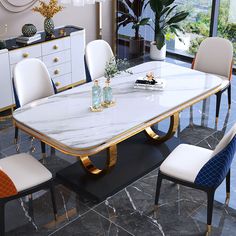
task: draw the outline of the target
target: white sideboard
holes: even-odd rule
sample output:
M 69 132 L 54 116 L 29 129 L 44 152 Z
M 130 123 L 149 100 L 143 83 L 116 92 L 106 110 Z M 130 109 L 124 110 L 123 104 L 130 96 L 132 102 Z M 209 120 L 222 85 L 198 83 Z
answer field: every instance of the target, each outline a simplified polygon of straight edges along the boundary
M 51 39 L 43 40 L 43 39 L 38 43 L 31 45 L 14 48 L 14 41 L 9 43 L 9 47 L 0 51 L 0 112 L 14 106 L 14 97 L 12 85 L 12 82 L 14 66 L 20 61 L 26 58 L 38 58 L 44 62 L 47 67 L 53 81 L 59 91 L 81 84 L 86 82 L 86 78 L 84 62 L 85 42 L 85 29 L 77 28 L 79 30 L 74 30 L 65 36 Z

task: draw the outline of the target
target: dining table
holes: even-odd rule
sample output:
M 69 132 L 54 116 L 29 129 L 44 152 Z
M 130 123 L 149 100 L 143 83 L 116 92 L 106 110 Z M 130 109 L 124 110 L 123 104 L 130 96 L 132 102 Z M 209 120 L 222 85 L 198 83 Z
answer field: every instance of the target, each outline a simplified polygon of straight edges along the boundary
M 89 174 L 98 175 L 110 170 L 116 165 L 117 159 L 117 144 L 118 144 L 143 131 L 157 144 L 162 143 L 168 140 L 174 135 L 179 123 L 179 113 L 183 110 L 203 100 L 219 91 L 222 81 L 220 78 L 215 75 L 205 73 L 162 61 L 152 61 L 137 65 L 129 69 L 129 73 L 123 72 L 111 79 L 111 84 L 115 106 L 105 108 L 100 112 L 92 112 L 90 108 L 92 101 L 92 90 L 93 82 L 88 83 L 48 97 L 34 101 L 15 110 L 13 114 L 14 125 L 21 130 L 58 150 L 71 156 L 75 156 L 80 160 L 81 164 Z M 158 90 L 149 90 L 134 88 L 135 80 L 146 78 L 146 74 L 152 72 L 156 78 L 165 81 L 165 88 Z M 90 156 L 98 153 L 107 149 L 107 158 L 105 168 L 98 168 L 91 160 Z M 152 126 L 167 118 L 170 118 L 170 124 L 168 130 L 164 135 L 160 135 Z M 102 77 L 98 79 L 100 86 L 104 86 L 106 78 Z
M 110 84 L 113 94 L 113 106 L 105 108 L 99 112 L 91 111 L 93 81 L 51 96 L 34 101 L 15 110 L 13 114 L 13 124 L 24 132 L 61 152 L 66 154 L 66 160 L 73 155 L 77 161 L 68 165 L 57 171 L 56 178 L 63 184 L 75 191 L 88 197 L 96 202 L 100 202 L 147 174 L 155 170 L 177 145 L 184 142 L 178 137 L 173 137 L 179 125 L 179 118 L 181 111 L 215 94 L 221 89 L 222 81 L 221 77 L 162 61 L 151 61 L 134 66 L 112 78 Z M 152 73 L 156 81 L 162 81 L 165 86 L 157 90 L 152 90 L 136 88 L 135 84 L 136 80 L 142 80 Z M 165 131 L 159 129 L 160 121 L 170 119 Z M 102 77 L 98 79 L 100 87 L 105 86 L 106 78 Z

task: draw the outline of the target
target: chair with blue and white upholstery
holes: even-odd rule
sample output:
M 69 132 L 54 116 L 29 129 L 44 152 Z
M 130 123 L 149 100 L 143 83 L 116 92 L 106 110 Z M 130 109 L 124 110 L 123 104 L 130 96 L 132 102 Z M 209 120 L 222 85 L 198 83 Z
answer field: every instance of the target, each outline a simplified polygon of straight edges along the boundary
M 215 149 L 216 150 L 211 150 L 187 144 L 181 144 L 167 157 L 161 165 L 158 176 L 156 192 L 155 205 L 158 205 L 161 185 L 163 178 L 179 184 L 201 190 L 207 193 L 207 197 L 208 201 L 207 206 L 207 233 L 211 233 L 211 228 L 213 208 L 214 196 L 215 192 L 218 187 L 224 180 L 226 177 L 226 204 L 228 204 L 230 195 L 230 169 L 233 158 L 236 151 L 236 123 L 219 143 Z

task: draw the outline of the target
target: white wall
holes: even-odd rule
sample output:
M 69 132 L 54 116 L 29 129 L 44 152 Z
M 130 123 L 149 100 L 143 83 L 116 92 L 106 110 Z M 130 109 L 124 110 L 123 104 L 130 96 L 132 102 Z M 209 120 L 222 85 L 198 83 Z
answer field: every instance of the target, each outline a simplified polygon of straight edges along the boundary
M 66 25 L 74 25 L 84 27 L 86 30 L 86 38 L 87 42 L 96 39 L 96 5 L 87 5 L 83 7 L 75 7 L 68 5 L 63 11 L 59 13 L 53 18 L 54 20 L 55 26 Z M 31 23 L 35 25 L 38 30 L 43 30 L 43 23 L 44 19 L 39 13 L 33 12 L 30 10 L 20 13 L 10 13 L 3 9 L 0 4 L 0 25 L 8 24 L 8 33 L 5 37 L 13 37 L 21 34 L 21 29 L 23 25 L 27 23 Z M 112 0 L 107 0 L 103 5 L 103 29 L 104 35 L 103 33 L 103 38 L 109 42 L 111 42 L 112 34 L 112 23 L 111 14 L 112 4 Z

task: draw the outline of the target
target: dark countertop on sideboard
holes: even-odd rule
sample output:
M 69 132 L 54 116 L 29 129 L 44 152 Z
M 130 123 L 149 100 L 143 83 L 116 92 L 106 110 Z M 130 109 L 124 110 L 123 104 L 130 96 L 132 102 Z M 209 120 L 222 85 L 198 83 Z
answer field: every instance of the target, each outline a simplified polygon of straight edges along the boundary
M 63 26 L 65 27 L 57 28 L 55 30 L 53 36 L 50 37 L 46 36 L 45 32 L 39 32 L 40 35 L 41 33 L 41 39 L 32 43 L 28 44 L 25 44 L 16 42 L 17 36 L 16 38 L 12 38 L 5 41 L 6 43 L 6 49 L 8 49 L 10 51 L 15 49 L 19 49 L 25 47 L 34 45 L 45 42 L 63 38 L 70 36 L 71 33 L 74 32 L 83 30 L 84 29 L 79 27 L 73 26 Z M 63 35 L 62 33 L 63 31 Z

